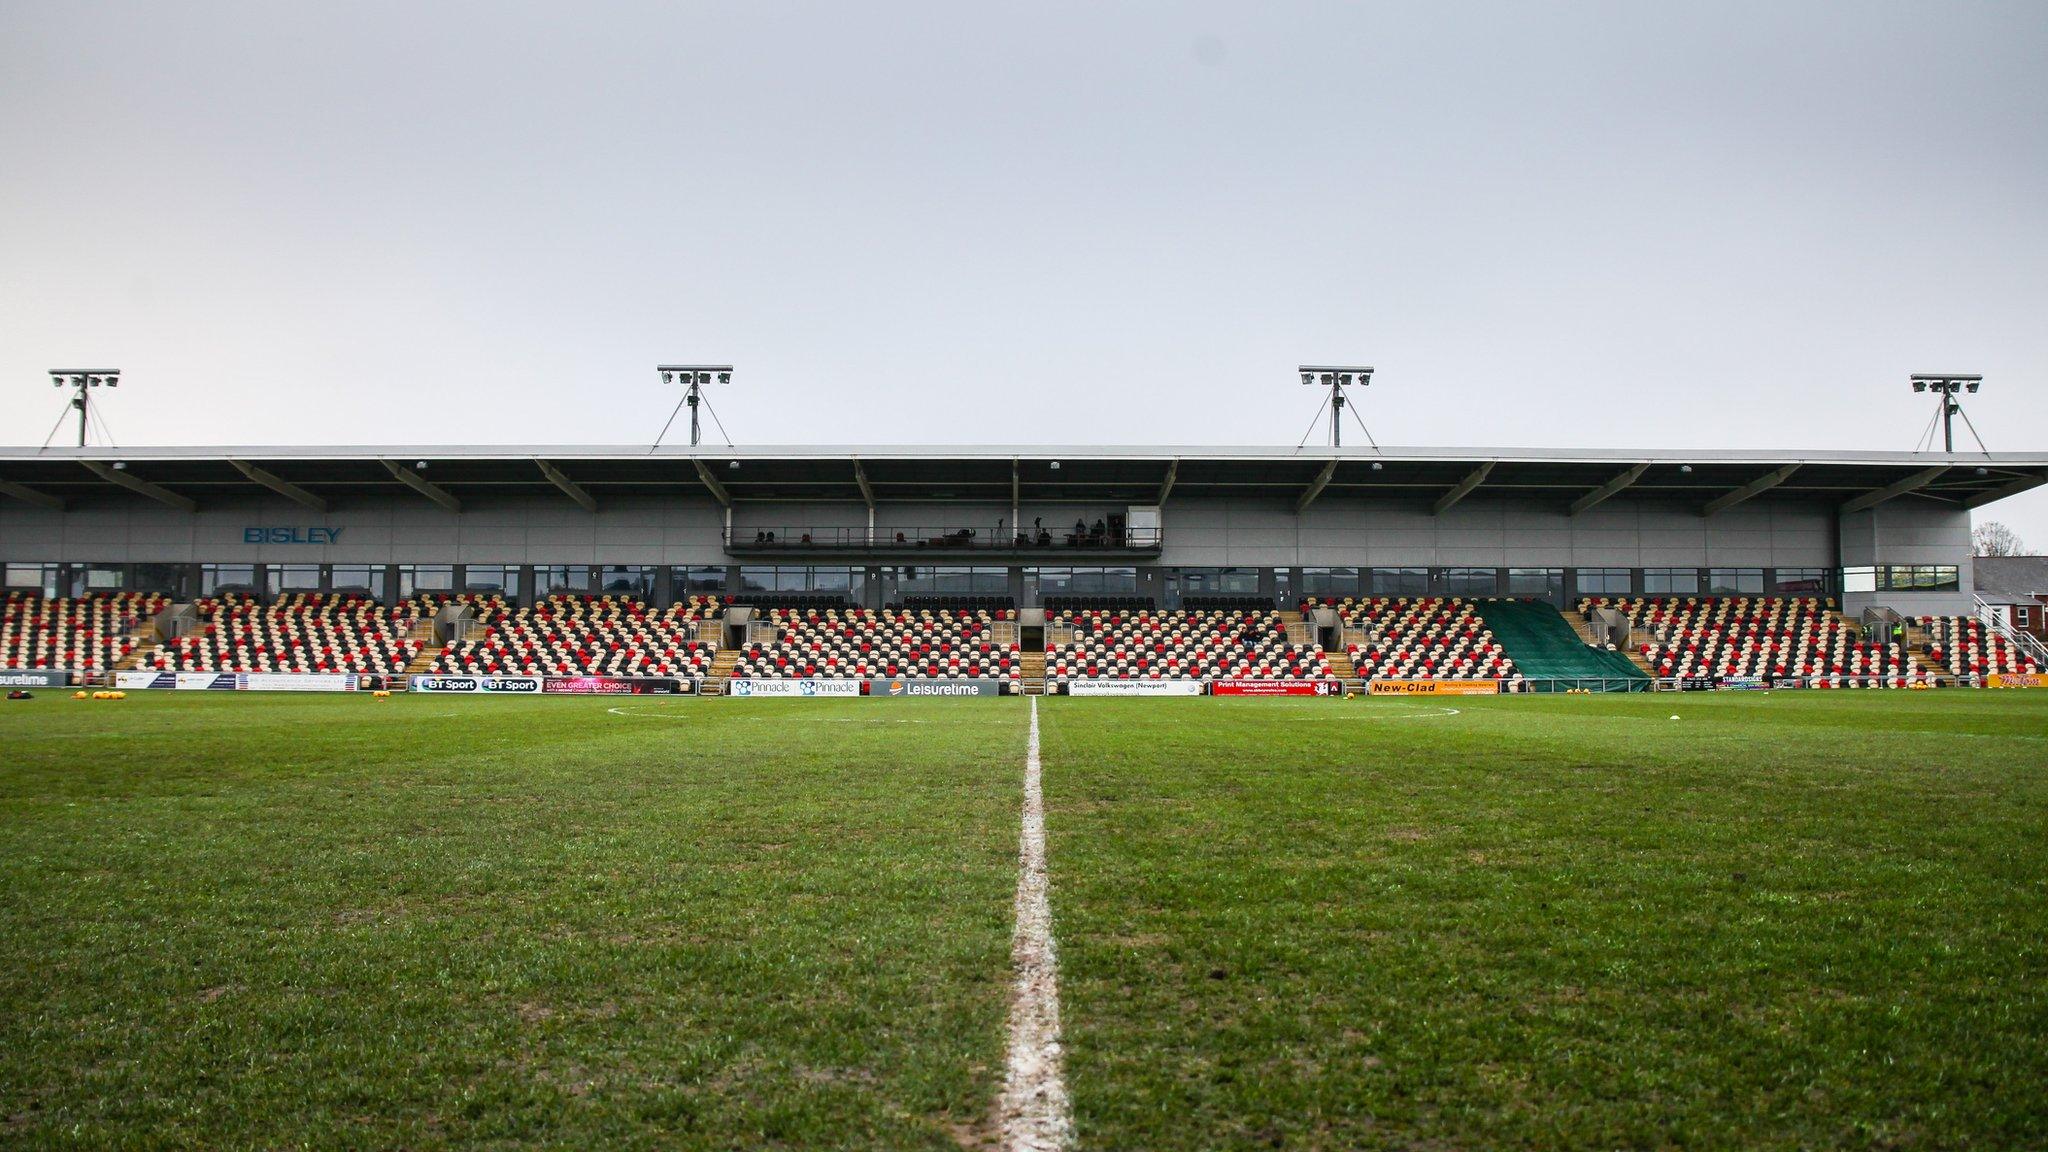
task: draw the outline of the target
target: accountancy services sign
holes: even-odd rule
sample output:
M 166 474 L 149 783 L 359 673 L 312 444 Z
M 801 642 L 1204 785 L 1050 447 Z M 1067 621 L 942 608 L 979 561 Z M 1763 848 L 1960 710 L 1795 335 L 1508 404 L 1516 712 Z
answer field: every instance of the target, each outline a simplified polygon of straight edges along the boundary
M 1205 687 L 1203 682 L 1195 680 L 1132 680 L 1083 678 L 1065 681 L 1066 694 L 1074 696 L 1121 697 L 1186 697 L 1203 695 Z
M 935 697 L 952 698 L 998 696 L 1005 694 L 1007 682 L 995 679 L 962 679 L 893 678 L 889 679 L 872 679 L 865 682 L 863 695 L 893 698 Z
M 427 693 L 512 694 L 539 694 L 542 690 L 542 680 L 538 677 L 522 676 L 436 675 L 416 675 L 410 678 L 410 691 Z
M 358 686 L 356 676 L 349 674 L 304 673 L 234 673 L 212 672 L 133 671 L 115 673 L 115 688 L 125 690 L 162 689 L 190 691 L 251 691 L 332 692 L 355 691 Z
M 727 682 L 726 694 L 735 697 L 772 697 L 787 698 L 854 697 L 862 695 L 866 682 L 862 680 L 736 678 Z
M 1500 692 L 1500 681 L 1487 679 L 1375 679 L 1369 683 L 1369 693 L 1373 695 L 1398 695 L 1402 696 L 1433 695 L 1441 696 L 1496 695 Z

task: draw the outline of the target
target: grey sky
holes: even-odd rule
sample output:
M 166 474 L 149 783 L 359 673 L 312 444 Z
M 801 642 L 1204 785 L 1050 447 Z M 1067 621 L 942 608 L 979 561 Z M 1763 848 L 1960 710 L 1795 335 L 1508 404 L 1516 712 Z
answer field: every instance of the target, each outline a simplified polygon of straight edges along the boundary
M 1297 442 L 1315 408 L 1290 371 L 1302 359 L 1375 363 L 1363 414 L 1382 441 L 1450 446 L 1910 448 L 1933 408 L 1904 385 L 1913 370 L 1982 371 L 1990 382 L 1970 410 L 1993 450 L 2048 450 L 2048 5 L 1139 5 L 726 5 L 106 4 L 13 0 L 0 7 L 0 379 L 5 441 L 39 444 L 62 405 L 41 374 L 52 365 L 120 366 L 130 380 L 106 408 L 120 443 L 629 442 L 650 438 L 672 405 L 650 366 L 668 358 L 732 360 L 741 376 L 713 402 L 739 442 Z M 2048 492 L 1988 510 L 2048 547 Z

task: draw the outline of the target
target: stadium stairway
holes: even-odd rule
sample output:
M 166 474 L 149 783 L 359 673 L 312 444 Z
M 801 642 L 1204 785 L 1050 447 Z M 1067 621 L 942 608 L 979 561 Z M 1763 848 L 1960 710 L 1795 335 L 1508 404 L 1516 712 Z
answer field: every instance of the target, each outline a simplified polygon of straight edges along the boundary
M 141 620 L 129 635 L 133 644 L 132 650 L 112 666 L 112 671 L 129 671 L 140 668 L 143 660 L 154 655 L 162 641 L 152 620 Z
M 1340 682 L 1346 692 L 1362 692 L 1367 687 L 1358 673 L 1347 652 L 1341 647 L 1333 650 L 1326 649 L 1325 654 L 1329 664 L 1332 676 Z
M 705 695 L 717 695 L 722 694 L 727 681 L 731 679 L 740 654 L 739 647 L 720 647 L 715 651 L 712 663 L 702 686 L 702 690 Z
M 1580 638 L 1582 642 L 1592 647 L 1605 649 L 1603 643 L 1599 640 L 1589 619 L 1582 612 L 1568 607 L 1560 612 L 1566 622 Z M 1655 673 L 1648 661 L 1639 651 L 1629 648 L 1621 651 L 1631 664 L 1647 678 L 1655 678 Z
M 1020 667 L 1018 686 L 1021 693 L 1027 695 L 1043 695 L 1045 691 L 1045 675 L 1046 653 L 1042 650 L 1025 649 L 1019 653 Z
M 1543 602 L 1512 600 L 1484 600 L 1474 604 L 1486 628 L 1491 631 L 1521 674 L 1531 680 L 1591 678 L 1636 680 L 1649 676 L 1624 654 L 1590 646 L 1555 606 Z

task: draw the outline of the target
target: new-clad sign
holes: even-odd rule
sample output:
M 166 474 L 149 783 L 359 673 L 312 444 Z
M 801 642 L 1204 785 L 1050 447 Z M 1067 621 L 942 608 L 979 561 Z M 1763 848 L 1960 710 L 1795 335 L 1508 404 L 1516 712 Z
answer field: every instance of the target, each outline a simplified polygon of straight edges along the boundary
M 1203 695 L 1204 683 L 1194 680 L 1126 680 L 1104 679 L 1074 679 L 1066 682 L 1067 694 L 1077 696 L 1197 696 Z
M 1325 697 L 1342 695 L 1339 682 L 1326 680 L 1312 681 L 1261 679 L 1227 679 L 1214 681 L 1211 694 L 1219 696 L 1310 696 Z
M 1497 680 L 1421 679 L 1376 679 L 1369 683 L 1369 693 L 1377 695 L 1499 695 L 1500 685 Z
M 856 697 L 861 695 L 866 682 L 862 680 L 796 679 L 734 679 L 727 682 L 727 695 L 739 697 Z
M 868 680 L 864 686 L 864 695 L 899 698 L 920 697 L 977 697 L 1002 695 L 1006 687 L 1006 681 L 991 679 L 939 679 L 893 678 Z
M 535 694 L 542 691 L 542 678 L 527 676 L 427 675 L 416 675 L 411 678 L 410 687 L 414 692 L 449 693 Z

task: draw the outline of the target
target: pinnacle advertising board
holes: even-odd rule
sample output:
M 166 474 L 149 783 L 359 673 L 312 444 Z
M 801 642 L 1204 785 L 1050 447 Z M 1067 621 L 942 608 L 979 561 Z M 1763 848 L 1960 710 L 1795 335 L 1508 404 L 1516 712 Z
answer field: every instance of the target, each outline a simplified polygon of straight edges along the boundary
M 863 680 L 791 679 L 741 679 L 727 681 L 727 694 L 736 697 L 773 697 L 796 698 L 827 697 L 857 697 L 863 694 L 867 682 Z

